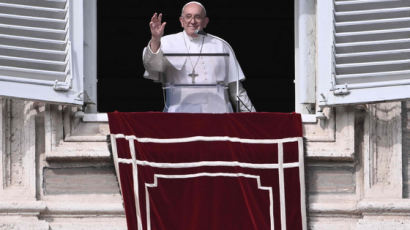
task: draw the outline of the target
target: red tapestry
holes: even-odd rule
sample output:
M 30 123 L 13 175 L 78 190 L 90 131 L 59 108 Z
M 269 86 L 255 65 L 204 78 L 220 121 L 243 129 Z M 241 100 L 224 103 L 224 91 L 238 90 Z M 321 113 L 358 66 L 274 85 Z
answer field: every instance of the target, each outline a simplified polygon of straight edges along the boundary
M 300 114 L 270 113 L 195 114 L 162 113 L 158 112 L 130 113 L 115 112 L 108 113 L 113 151 L 123 197 L 128 229 L 133 230 L 257 230 L 289 229 L 293 230 L 306 229 L 302 127 Z

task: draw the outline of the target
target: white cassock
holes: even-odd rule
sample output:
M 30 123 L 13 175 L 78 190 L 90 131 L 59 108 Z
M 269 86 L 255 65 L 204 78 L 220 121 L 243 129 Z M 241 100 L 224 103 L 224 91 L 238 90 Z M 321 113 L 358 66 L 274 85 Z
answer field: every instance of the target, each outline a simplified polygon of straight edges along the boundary
M 144 49 L 143 56 L 143 62 L 146 70 L 144 77 L 164 84 L 166 95 L 165 112 L 211 113 L 227 113 L 232 112 L 232 107 L 229 99 L 228 88 L 236 93 L 236 86 L 235 82 L 243 80 L 245 78 L 241 68 L 234 54 L 227 43 L 221 39 L 209 34 L 207 36 L 201 35 L 195 38 L 188 36 L 184 31 L 179 33 L 165 36 L 161 38 L 161 48 L 155 53 L 152 52 L 149 45 Z M 245 92 L 243 100 L 247 101 L 250 107 L 255 111 L 244 89 L 240 86 L 240 91 Z M 205 54 L 196 56 L 184 56 L 183 54 Z M 182 54 L 179 56 L 164 56 L 164 54 Z M 220 54 L 228 54 L 228 56 L 220 56 Z M 219 56 L 212 56 L 212 54 L 218 54 Z M 212 86 L 203 86 L 205 85 L 214 85 Z M 176 85 L 184 85 L 183 87 Z M 193 72 L 195 77 L 192 77 Z

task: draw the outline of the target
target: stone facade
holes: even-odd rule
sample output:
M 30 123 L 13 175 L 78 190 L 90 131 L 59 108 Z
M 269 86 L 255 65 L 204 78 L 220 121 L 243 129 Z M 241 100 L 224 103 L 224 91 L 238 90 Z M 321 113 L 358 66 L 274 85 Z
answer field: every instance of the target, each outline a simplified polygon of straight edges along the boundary
M 118 186 L 111 158 L 105 140 L 108 129 L 108 124 L 81 123 L 79 118 L 75 116 L 77 108 L 68 106 L 54 105 L 14 99 L 4 99 L 0 100 L 0 127 L 1 131 L 0 152 L 0 178 L 2 186 L 0 190 L 0 229 L 39 230 L 60 229 L 126 229 L 125 218 Z
M 317 143 L 316 147 L 310 149 L 308 134 L 307 143 L 307 156 L 308 162 L 306 170 L 308 175 L 307 182 L 309 201 L 308 205 L 309 225 L 311 229 L 410 229 L 410 220 L 406 217 L 410 212 L 407 188 L 408 179 L 407 162 L 407 156 L 408 148 L 401 144 L 406 142 L 407 122 L 407 103 L 403 102 L 372 104 L 344 110 L 336 109 L 335 117 L 336 122 L 334 146 L 329 148 L 329 143 Z M 341 140 L 341 145 L 337 144 Z M 342 122 L 338 123 L 339 118 Z
M 106 144 L 105 135 L 109 133 L 107 123 L 83 123 L 80 117 L 76 117 L 77 108 L 68 106 L 56 105 L 13 99 L 1 98 L 0 103 L 0 141 L 0 179 L 2 183 L 0 190 L 0 229 L 50 229 L 54 230 L 73 229 L 127 229 L 120 194 L 111 157 Z M 325 110 L 326 119 L 320 120 L 316 123 L 304 123 L 308 220 L 309 229 L 410 229 L 410 205 L 408 183 L 408 149 L 407 102 L 393 102 L 351 107 L 343 107 Z

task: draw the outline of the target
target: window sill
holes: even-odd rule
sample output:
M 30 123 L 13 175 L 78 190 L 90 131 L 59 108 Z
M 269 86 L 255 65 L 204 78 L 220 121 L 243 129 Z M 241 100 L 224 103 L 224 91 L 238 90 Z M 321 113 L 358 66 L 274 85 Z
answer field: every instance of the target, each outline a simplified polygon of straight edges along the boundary
M 107 113 L 85 113 L 81 112 L 75 115 L 82 117 L 82 121 L 85 122 L 108 122 L 108 118 Z
M 82 117 L 82 121 L 85 122 L 108 122 L 108 118 L 107 113 L 95 113 L 89 114 L 81 112 L 80 112 L 76 115 Z M 318 115 L 316 114 L 301 114 L 303 123 L 316 123 L 318 119 Z

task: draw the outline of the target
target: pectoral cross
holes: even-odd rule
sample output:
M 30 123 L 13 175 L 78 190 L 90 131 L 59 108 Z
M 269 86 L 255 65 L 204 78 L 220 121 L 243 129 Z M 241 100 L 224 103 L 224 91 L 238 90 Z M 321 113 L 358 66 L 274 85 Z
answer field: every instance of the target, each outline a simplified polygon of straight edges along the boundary
M 192 79 L 192 83 L 195 84 L 195 78 L 199 76 L 200 75 L 196 74 L 194 69 L 193 69 L 191 74 L 188 74 L 188 77 L 189 75 Z

